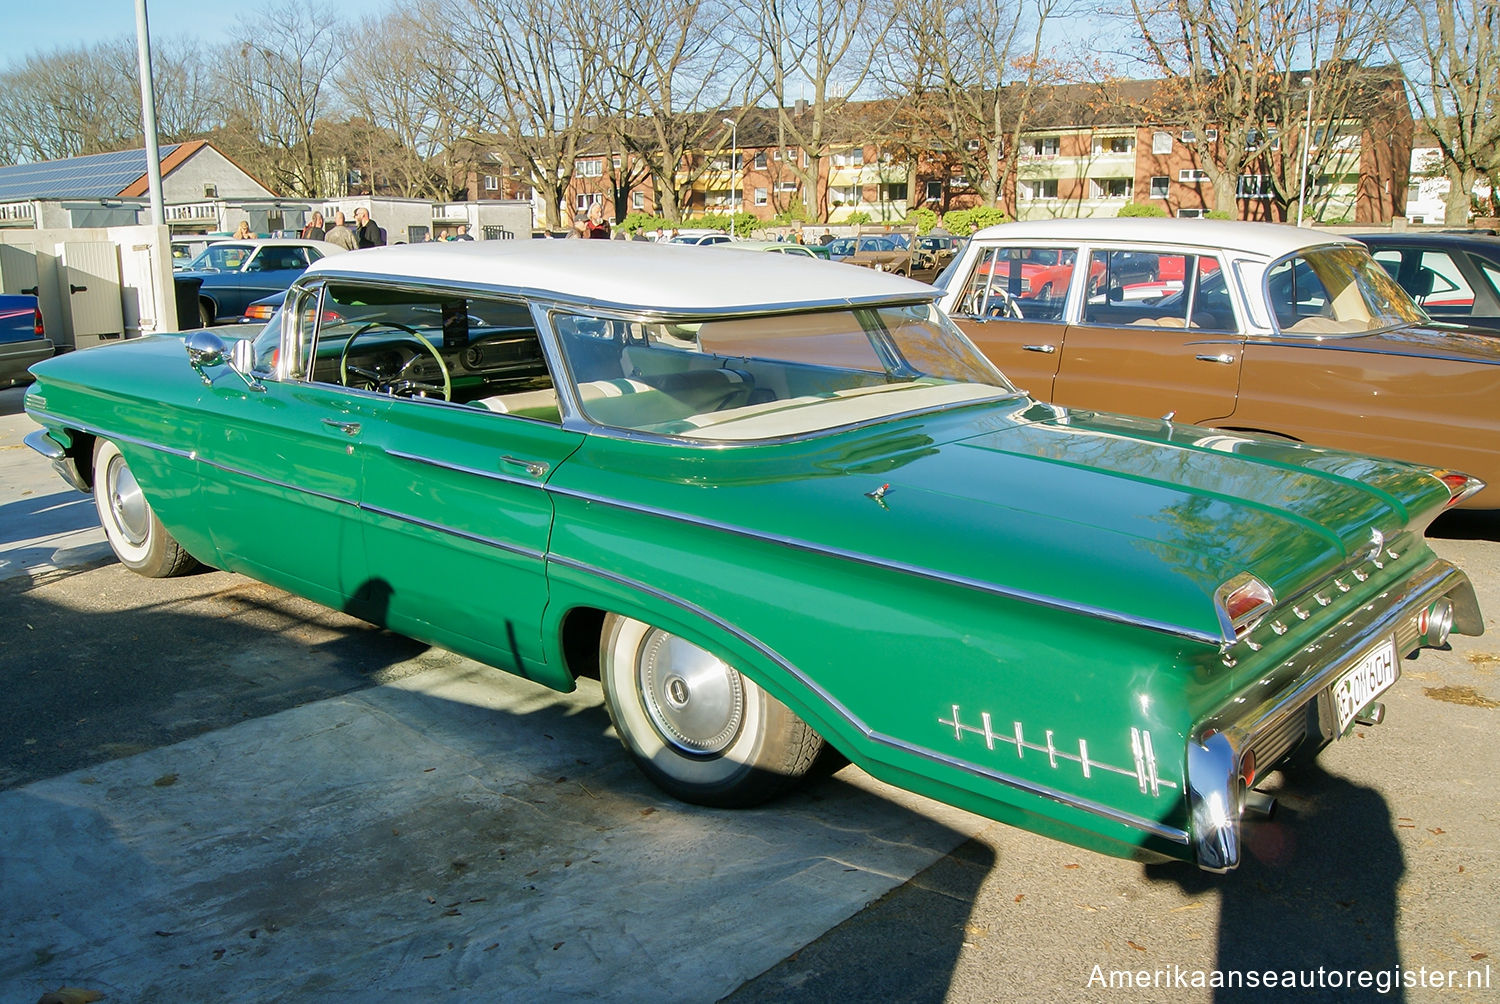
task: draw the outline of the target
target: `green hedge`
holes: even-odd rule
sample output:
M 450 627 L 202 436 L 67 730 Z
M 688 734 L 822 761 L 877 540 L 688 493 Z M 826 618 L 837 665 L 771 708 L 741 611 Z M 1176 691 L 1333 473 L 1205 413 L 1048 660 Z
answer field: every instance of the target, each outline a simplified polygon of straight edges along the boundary
M 1161 218 L 1169 216 L 1167 211 L 1161 207 L 1153 204 L 1132 202 L 1122 207 L 1118 213 L 1118 217 L 1127 218 L 1131 217 L 1152 218 Z

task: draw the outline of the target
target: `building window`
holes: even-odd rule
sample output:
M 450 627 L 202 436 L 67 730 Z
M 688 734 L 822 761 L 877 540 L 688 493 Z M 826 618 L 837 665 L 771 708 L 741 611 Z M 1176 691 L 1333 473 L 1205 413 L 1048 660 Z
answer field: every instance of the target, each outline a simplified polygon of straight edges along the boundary
M 499 186 L 497 177 L 493 175 L 484 175 L 484 190 L 488 192 L 497 191 Z
M 1024 182 L 1020 184 L 1022 198 L 1031 200 L 1054 199 L 1058 198 L 1058 179 L 1039 179 L 1028 184 Z
M 218 192 L 217 185 L 211 184 L 204 184 L 204 197 L 207 198 L 214 199 L 218 197 Z
M 864 152 L 862 147 L 851 151 L 849 155 L 849 165 L 852 167 L 862 167 L 864 163 Z
M 1134 146 L 1134 138 L 1127 136 L 1117 136 L 1100 138 L 1095 153 L 1126 154 L 1133 152 Z
M 1100 178 L 1091 180 L 1096 198 L 1112 199 L 1129 197 L 1131 193 L 1131 178 Z
M 1056 136 L 1038 137 L 1031 142 L 1032 153 L 1037 156 L 1058 156 L 1060 148 L 1060 138 Z
M 930 180 L 926 182 L 926 193 L 925 197 L 926 201 L 939 202 L 942 197 L 942 185 L 941 181 Z
M 640 191 L 632 191 L 631 198 L 632 209 L 638 211 L 643 211 L 645 207 L 645 199 L 644 192 Z
M 768 203 L 768 189 L 761 187 L 754 188 L 754 205 L 759 206 L 766 206 Z
M 1173 137 L 1169 132 L 1163 131 L 1154 131 L 1152 137 L 1152 153 L 1158 155 L 1171 153 L 1173 146 Z
M 1165 199 L 1169 197 L 1169 187 L 1170 179 L 1166 176 L 1154 176 L 1150 179 L 1149 198 L 1158 199 Z
M 588 193 L 577 193 L 574 198 L 574 208 L 576 213 L 585 213 L 596 197 Z
M 780 148 L 772 150 L 772 161 L 778 163 L 782 161 L 782 152 Z
M 1179 138 L 1182 143 L 1187 144 L 1192 144 L 1197 142 L 1197 135 L 1195 131 L 1186 129 L 1181 131 Z
M 904 183 L 885 183 L 880 186 L 880 197 L 882 202 L 893 202 L 906 201 L 908 194 L 908 185 Z
M 794 179 L 789 181 L 782 181 L 777 184 L 777 192 L 789 193 L 793 193 L 797 191 L 798 186 Z
M 1209 181 L 1209 176 L 1207 172 L 1201 169 L 1182 169 L 1179 173 L 1179 181 L 1185 183 L 1197 183 Z
M 1217 141 L 1219 133 L 1217 128 L 1206 128 L 1204 131 L 1204 139 L 1210 142 Z
M 754 157 L 754 167 L 758 170 L 764 170 L 767 166 L 767 157 L 765 151 L 758 151 Z
M 969 152 L 977 152 L 980 148 L 980 140 L 976 139 L 970 139 L 965 142 L 965 150 Z
M 603 161 L 601 157 L 575 161 L 575 173 L 584 178 L 597 177 L 602 177 L 603 171 Z
M 1202 209 L 1179 209 L 1177 212 L 1177 218 L 1201 218 L 1206 211 Z
M 1239 176 L 1236 194 L 1238 198 L 1255 199 L 1271 199 L 1273 192 L 1271 175 L 1252 174 Z
M 618 154 L 613 154 L 611 161 L 613 171 L 618 172 L 621 168 L 621 156 Z

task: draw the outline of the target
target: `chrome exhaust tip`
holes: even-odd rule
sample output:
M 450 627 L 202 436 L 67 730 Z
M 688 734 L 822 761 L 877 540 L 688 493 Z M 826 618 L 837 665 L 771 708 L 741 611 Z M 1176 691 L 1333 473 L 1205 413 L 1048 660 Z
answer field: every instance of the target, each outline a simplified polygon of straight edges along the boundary
M 1251 789 L 1244 793 L 1243 808 L 1245 814 L 1253 813 L 1267 820 L 1274 818 L 1278 803 L 1275 798 L 1264 793 Z
M 1417 616 L 1418 643 L 1425 647 L 1441 647 L 1446 645 L 1453 625 L 1454 612 L 1452 601 L 1445 597 L 1434 602 Z

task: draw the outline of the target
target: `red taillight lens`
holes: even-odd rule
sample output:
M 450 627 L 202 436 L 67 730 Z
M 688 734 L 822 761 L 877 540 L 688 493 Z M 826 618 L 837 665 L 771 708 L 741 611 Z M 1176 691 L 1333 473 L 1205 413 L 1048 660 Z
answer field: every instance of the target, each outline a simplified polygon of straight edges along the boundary
M 34 332 L 37 337 L 42 337 L 44 334 L 44 327 L 42 315 L 38 307 L 34 311 Z
M 1450 493 L 1450 499 L 1446 506 L 1451 507 L 1473 495 L 1485 487 L 1484 482 L 1463 473 L 1454 471 L 1443 470 L 1435 472 L 1436 476 L 1441 480 Z
M 1227 625 L 1237 637 L 1241 637 L 1254 627 L 1257 622 L 1275 607 L 1275 594 L 1267 585 L 1250 573 L 1242 573 L 1222 585 L 1217 592 L 1216 598 Z
M 276 310 L 271 305 L 255 304 L 251 304 L 246 310 L 244 317 L 246 321 L 264 321 L 269 320 Z

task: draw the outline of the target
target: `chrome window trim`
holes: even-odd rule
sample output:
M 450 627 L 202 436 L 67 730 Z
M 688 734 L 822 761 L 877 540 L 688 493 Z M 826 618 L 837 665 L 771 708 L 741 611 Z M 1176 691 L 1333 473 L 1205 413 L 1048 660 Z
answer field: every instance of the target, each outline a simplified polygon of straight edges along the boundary
M 984 767 L 876 731 L 801 670 L 760 641 L 699 605 L 623 575 L 602 569 L 584 562 L 552 553 L 547 556 L 547 562 L 600 578 L 642 593 L 704 620 L 754 649 L 808 689 L 836 715 L 868 740 L 984 779 L 1131 827 L 1185 846 L 1191 842 L 1187 831 L 1003 772 Z

